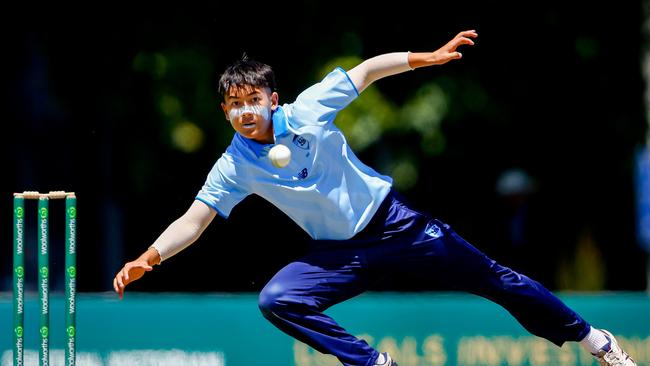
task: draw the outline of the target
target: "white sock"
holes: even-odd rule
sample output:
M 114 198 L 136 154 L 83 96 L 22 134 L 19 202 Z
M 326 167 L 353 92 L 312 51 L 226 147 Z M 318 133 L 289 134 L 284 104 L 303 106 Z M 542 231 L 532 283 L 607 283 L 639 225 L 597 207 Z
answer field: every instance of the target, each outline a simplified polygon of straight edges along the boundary
M 375 365 L 382 365 L 386 362 L 385 355 L 384 357 L 383 353 L 380 353 L 378 357 L 375 362 Z
M 592 354 L 595 355 L 607 345 L 610 341 L 603 332 L 595 328 L 591 327 L 589 332 L 584 339 L 580 341 L 581 346 Z

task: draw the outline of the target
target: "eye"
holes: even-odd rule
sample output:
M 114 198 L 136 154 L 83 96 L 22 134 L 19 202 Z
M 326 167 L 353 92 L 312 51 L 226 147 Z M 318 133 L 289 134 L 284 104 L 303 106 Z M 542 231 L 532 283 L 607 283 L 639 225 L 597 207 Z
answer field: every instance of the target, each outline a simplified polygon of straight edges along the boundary
M 258 102 L 262 99 L 258 97 L 254 97 L 250 100 L 254 103 L 260 103 Z
M 230 105 L 234 107 L 236 107 L 240 105 L 240 102 L 238 101 L 231 101 Z

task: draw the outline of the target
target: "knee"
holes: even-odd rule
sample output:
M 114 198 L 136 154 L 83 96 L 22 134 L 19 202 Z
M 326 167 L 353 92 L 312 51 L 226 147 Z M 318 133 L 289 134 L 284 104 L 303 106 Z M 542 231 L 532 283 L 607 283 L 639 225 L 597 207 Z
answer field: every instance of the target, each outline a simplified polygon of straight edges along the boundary
M 275 283 L 268 283 L 262 290 L 259 295 L 258 301 L 258 305 L 260 310 L 264 316 L 268 318 L 270 316 L 274 313 L 281 312 L 283 308 L 283 304 L 286 305 L 286 290 L 281 284 Z

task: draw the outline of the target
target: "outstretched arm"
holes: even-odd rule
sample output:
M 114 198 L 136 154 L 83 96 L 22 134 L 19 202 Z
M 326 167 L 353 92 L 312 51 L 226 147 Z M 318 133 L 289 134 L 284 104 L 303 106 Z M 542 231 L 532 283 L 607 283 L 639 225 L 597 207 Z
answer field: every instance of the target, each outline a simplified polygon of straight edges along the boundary
M 216 212 L 204 203 L 196 199 L 186 213 L 170 225 L 148 249 L 139 257 L 135 260 L 127 263 L 116 275 L 113 282 L 114 289 L 122 299 L 124 291 L 126 285 L 142 277 L 145 272 L 153 270 L 153 264 L 158 264 L 162 261 L 176 254 L 194 242 L 216 216 Z
M 361 92 L 369 85 L 375 81 L 387 76 L 393 75 L 417 68 L 435 65 L 442 65 L 452 60 L 461 58 L 462 54 L 456 50 L 460 45 L 475 45 L 472 39 L 478 36 L 475 30 L 469 30 L 458 33 L 455 37 L 442 47 L 435 51 L 431 52 L 420 52 L 416 53 L 406 52 L 399 52 L 383 54 L 366 60 L 347 72 L 358 91 Z
M 158 238 L 150 247 L 156 249 L 160 256 L 160 261 L 166 260 L 184 249 L 195 241 L 209 225 L 216 215 L 216 211 L 200 200 L 195 200 L 185 214 L 171 224 Z

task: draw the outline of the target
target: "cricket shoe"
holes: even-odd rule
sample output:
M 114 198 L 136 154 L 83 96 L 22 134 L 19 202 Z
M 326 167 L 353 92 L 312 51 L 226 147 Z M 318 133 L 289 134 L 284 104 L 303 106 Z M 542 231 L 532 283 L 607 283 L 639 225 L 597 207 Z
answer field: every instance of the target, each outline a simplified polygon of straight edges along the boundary
M 377 359 L 377 360 L 374 365 L 377 366 L 398 366 L 397 362 L 394 361 L 387 352 L 382 352 L 384 353 L 381 353 Z M 382 363 L 378 362 L 382 360 L 383 359 Z
M 595 355 L 598 359 L 601 366 L 635 366 L 637 365 L 631 357 L 625 352 L 621 349 L 616 340 L 614 336 L 607 330 L 601 329 L 601 331 L 606 334 L 604 335 L 608 338 L 609 342 L 599 353 Z

